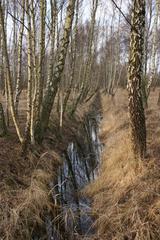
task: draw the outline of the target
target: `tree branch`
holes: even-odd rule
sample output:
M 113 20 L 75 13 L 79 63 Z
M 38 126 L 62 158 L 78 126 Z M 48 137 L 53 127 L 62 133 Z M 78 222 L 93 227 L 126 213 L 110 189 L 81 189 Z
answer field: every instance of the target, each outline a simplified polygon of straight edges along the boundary
M 28 27 L 20 20 L 14 16 L 8 11 L 6 12 L 15 20 L 23 25 L 27 31 L 29 31 Z
M 122 11 L 121 9 L 114 0 L 111 0 L 115 6 L 119 11 L 122 15 L 128 24 L 132 27 L 133 27 L 131 23 Z

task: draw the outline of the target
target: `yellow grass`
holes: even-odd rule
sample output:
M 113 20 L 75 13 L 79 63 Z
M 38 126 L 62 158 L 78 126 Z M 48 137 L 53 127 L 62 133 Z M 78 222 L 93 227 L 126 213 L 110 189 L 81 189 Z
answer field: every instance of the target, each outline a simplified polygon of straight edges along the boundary
M 147 123 L 147 138 L 148 156 L 143 162 L 140 160 L 135 161 L 131 149 L 129 130 L 127 103 L 127 95 L 126 91 L 119 91 L 114 101 L 110 98 L 106 96 L 102 96 L 103 119 L 101 124 L 100 139 L 105 145 L 102 155 L 102 163 L 98 179 L 87 187 L 83 192 L 93 198 L 92 213 L 95 217 L 96 234 L 89 239 L 106 240 L 156 240 L 160 239 L 160 163 L 159 155 L 160 151 L 160 118 L 159 109 L 156 104 L 158 89 L 157 92 L 151 94 L 149 107 L 146 111 Z M 7 154 L 5 161 L 1 161 L 1 167 L 3 171 L 3 178 L 0 187 L 1 190 L 0 197 L 1 206 L 0 211 L 0 238 L 4 236 L 9 240 L 15 239 L 19 240 L 23 239 L 29 240 L 33 229 L 40 228 L 43 232 L 44 222 L 44 216 L 48 210 L 55 214 L 55 220 L 61 217 L 56 215 L 58 206 L 51 198 L 52 191 L 49 187 L 49 182 L 53 181 L 56 172 L 61 160 L 56 152 L 62 153 L 68 141 L 71 141 L 75 134 L 79 134 L 80 130 L 80 122 L 83 123 L 83 115 L 89 110 L 89 104 L 78 109 L 77 118 L 72 124 L 70 119 L 65 118 L 63 133 L 66 136 L 60 144 L 59 140 L 51 131 L 48 137 L 52 139 L 52 143 L 58 152 L 51 151 L 46 140 L 45 144 L 46 152 L 42 154 L 40 158 L 35 157 L 31 154 L 28 159 L 17 159 L 16 150 L 10 153 L 10 160 Z M 4 147 L 6 143 L 12 144 L 12 139 L 3 142 Z M 53 129 L 57 130 L 57 126 L 54 120 L 55 125 Z M 97 104 L 96 109 L 102 108 Z M 36 153 L 40 150 L 36 148 Z
M 51 194 L 55 191 L 52 192 L 48 184 L 53 181 L 57 171 L 57 166 L 61 163 L 60 158 L 57 153 L 53 152 L 45 152 L 39 159 L 35 158 L 31 153 L 27 160 L 29 165 L 26 164 L 27 171 L 31 172 L 27 174 L 25 167 L 23 172 L 21 172 L 22 182 L 25 185 L 18 184 L 16 191 L 13 185 L 9 186 L 5 183 L 5 188 L 2 193 L 5 200 L 5 204 L 6 208 L 3 212 L 3 219 L 0 227 L 4 226 L 3 233 L 0 237 L 5 236 L 5 238 L 10 240 L 15 239 L 19 240 L 24 239 L 29 240 L 31 236 L 33 229 L 37 228 L 42 229 L 45 225 L 44 223 L 46 214 L 52 212 L 53 214 L 58 206 L 53 201 Z
M 134 159 L 131 148 L 127 110 L 127 100 L 125 92 L 119 92 L 114 102 L 107 97 L 103 97 L 103 118 L 100 137 L 105 145 L 102 157 L 102 164 L 100 174 L 97 180 L 86 188 L 85 191 L 89 196 L 93 198 L 93 214 L 96 218 L 95 227 L 96 225 L 96 239 L 115 240 L 160 240 L 160 168 L 158 162 L 159 158 L 159 154 L 156 146 L 160 140 L 159 121 L 159 117 L 156 115 L 159 110 L 155 101 L 155 93 L 152 93 L 150 101 L 149 108 L 146 112 L 147 116 L 148 142 L 148 157 L 143 161 Z
M 0 179 L 2 180 L 0 184 L 0 239 L 13 240 L 15 239 L 20 240 L 30 240 L 33 232 L 45 232 L 39 235 L 46 237 L 45 219 L 48 214 L 52 215 L 53 224 L 57 226 L 61 224 L 66 219 L 62 219 L 61 206 L 59 206 L 56 200 L 54 201 L 52 195 L 57 195 L 54 191 L 56 189 L 51 189 L 50 183 L 52 183 L 57 179 L 58 169 L 62 161 L 61 157 L 65 149 L 67 149 L 68 143 L 74 141 L 75 136 L 83 140 L 83 135 L 81 130 L 83 126 L 84 116 L 89 110 L 92 99 L 91 101 L 84 105 L 80 106 L 74 118 L 69 118 L 66 113 L 63 124 L 63 129 L 59 130 L 59 119 L 57 113 L 54 112 L 50 127 L 42 146 L 35 146 L 29 154 L 26 159 L 20 157 L 20 145 L 17 139 L 14 127 L 12 121 L 9 130 L 9 134 L 8 138 L 0 139 L 1 148 L 0 157 L 0 163 L 1 167 L 0 172 Z M 24 92 L 21 97 L 20 106 L 20 113 L 19 118 L 22 130 L 24 129 L 26 118 L 26 93 Z M 0 97 L 3 101 L 5 107 L 5 100 L 1 95 Z M 72 215 L 71 211 L 65 214 Z M 59 234 L 64 234 L 61 230 Z

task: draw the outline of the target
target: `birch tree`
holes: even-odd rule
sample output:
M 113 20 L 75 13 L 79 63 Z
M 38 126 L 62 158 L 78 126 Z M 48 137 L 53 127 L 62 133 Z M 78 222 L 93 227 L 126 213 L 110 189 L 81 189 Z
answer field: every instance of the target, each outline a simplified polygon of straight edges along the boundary
M 159 10 L 160 8 L 159 7 L 160 3 L 159 0 L 156 0 L 155 6 L 155 10 L 153 26 L 152 40 L 152 44 L 151 59 L 150 77 L 147 87 L 147 99 L 150 93 L 150 89 L 152 84 L 155 77 L 156 69 L 156 61 L 157 45 L 157 37 L 158 39 L 157 26 L 158 22 Z
M 8 95 L 10 107 L 12 117 L 16 130 L 17 134 L 19 138 L 20 142 L 23 142 L 23 137 L 21 133 L 18 121 L 16 115 L 14 104 L 13 90 L 11 74 L 10 67 L 9 58 L 7 48 L 7 42 L 5 28 L 4 22 L 4 18 L 2 6 L 2 1 L 0 1 L 0 22 L 2 34 L 3 41 L 4 55 L 5 60 L 6 74 L 6 80 L 8 91 Z
M 76 8 L 75 21 L 75 25 L 73 31 L 73 37 L 71 37 L 71 68 L 71 72 L 69 77 L 70 81 L 68 85 L 69 85 L 64 98 L 63 107 L 63 111 L 62 118 L 64 114 L 67 106 L 67 103 L 69 99 L 72 89 L 75 75 L 75 70 L 77 51 L 77 47 L 78 41 L 77 37 L 78 29 L 79 11 L 79 0 L 77 0 Z
M 51 80 L 49 84 L 47 86 L 46 90 L 42 104 L 42 108 L 40 120 L 40 129 L 38 126 L 38 131 L 36 131 L 37 139 L 43 138 L 44 133 L 48 126 L 49 120 L 53 105 L 54 101 L 58 88 L 58 86 L 61 80 L 62 73 L 64 68 L 65 60 L 67 52 L 69 42 L 69 38 L 72 26 L 73 21 L 75 4 L 76 0 L 69 0 L 65 21 L 63 35 L 60 44 L 60 49 L 58 53 L 57 60 L 53 71 L 53 75 Z
M 35 88 L 35 94 L 34 99 L 35 101 L 33 102 L 34 106 L 33 105 L 34 113 L 33 117 L 34 119 L 34 131 L 39 131 L 40 119 L 40 108 L 42 103 L 43 95 L 44 77 L 44 69 L 45 51 L 45 29 L 46 7 L 46 0 L 41 0 L 40 3 L 40 14 L 41 18 L 40 25 L 40 51 L 39 62 L 38 75 L 37 82 Z M 38 129 L 35 128 L 39 127 L 38 128 Z
M 22 3 L 22 10 L 21 25 L 19 37 L 18 44 L 18 68 L 17 66 L 18 70 L 17 75 L 16 87 L 14 105 L 15 103 L 15 110 L 17 115 L 18 111 L 19 97 L 20 96 L 21 90 L 22 73 L 22 45 L 23 41 L 24 27 L 25 11 L 25 0 L 23 0 Z
M 128 72 L 128 81 L 129 103 L 129 112 L 130 120 L 131 138 L 133 150 L 135 157 L 139 157 L 143 158 L 146 153 L 146 134 L 145 115 L 143 106 L 141 86 L 142 82 L 143 66 L 143 61 L 144 41 L 145 19 L 145 0 L 133 0 L 133 6 L 131 23 L 132 27 L 131 26 L 130 49 L 129 63 Z
M 31 26 L 31 22 L 30 9 L 30 5 L 29 0 L 26 0 L 27 19 L 28 27 L 27 39 L 28 55 L 27 53 L 28 61 L 27 69 L 28 71 L 28 76 L 27 93 L 27 119 L 25 129 L 25 136 L 24 141 L 22 147 L 22 153 L 25 154 L 27 147 L 30 141 L 30 136 L 31 118 L 31 113 L 32 95 L 32 74 L 31 67 L 32 61 L 31 63 L 32 55 L 32 43 Z

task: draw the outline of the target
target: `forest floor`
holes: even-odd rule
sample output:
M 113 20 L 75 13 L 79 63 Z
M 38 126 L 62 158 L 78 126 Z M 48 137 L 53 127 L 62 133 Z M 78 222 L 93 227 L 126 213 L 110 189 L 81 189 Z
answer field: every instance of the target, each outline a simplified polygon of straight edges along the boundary
M 131 150 L 129 134 L 129 126 L 127 104 L 127 95 L 126 91 L 119 90 L 114 100 L 105 95 L 101 96 L 102 103 L 103 119 L 101 123 L 100 139 L 104 146 L 102 157 L 102 161 L 99 177 L 84 190 L 85 194 L 93 199 L 92 212 L 96 219 L 94 225 L 97 230 L 95 236 L 91 236 L 91 239 L 122 240 L 156 240 L 160 239 L 160 148 L 160 109 L 157 104 L 159 89 L 150 93 L 149 106 L 146 111 L 147 129 L 147 156 L 143 162 L 134 160 Z M 33 222 L 37 223 L 37 229 L 42 223 L 42 217 L 44 209 L 55 210 L 56 206 L 51 200 L 49 195 L 48 182 L 53 178 L 53 174 L 61 162 L 60 154 L 66 148 L 66 144 L 78 133 L 77 127 L 83 120 L 83 115 L 88 111 L 90 103 L 86 106 L 81 106 L 76 119 L 72 122 L 67 117 L 64 122 L 64 135 L 67 138 L 58 138 L 55 133 L 57 128 L 58 117 L 52 127 L 52 131 L 48 136 L 44 144 L 43 148 L 39 147 L 27 159 L 21 158 L 19 153 L 21 148 L 13 126 L 10 126 L 8 136 L 0 139 L 0 224 L 0 239 L 30 239 L 25 231 L 28 227 L 28 235 L 33 227 Z M 21 127 L 24 128 L 24 103 L 23 100 L 20 107 L 22 111 L 21 118 Z M 52 145 L 55 150 L 50 150 Z M 45 230 L 42 227 L 41 231 Z

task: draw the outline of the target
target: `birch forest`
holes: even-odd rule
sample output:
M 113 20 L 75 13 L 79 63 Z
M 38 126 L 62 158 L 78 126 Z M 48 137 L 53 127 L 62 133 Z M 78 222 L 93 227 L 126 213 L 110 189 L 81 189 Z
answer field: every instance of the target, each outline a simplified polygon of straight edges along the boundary
M 0 240 L 160 240 L 160 0 L 0 0 Z

